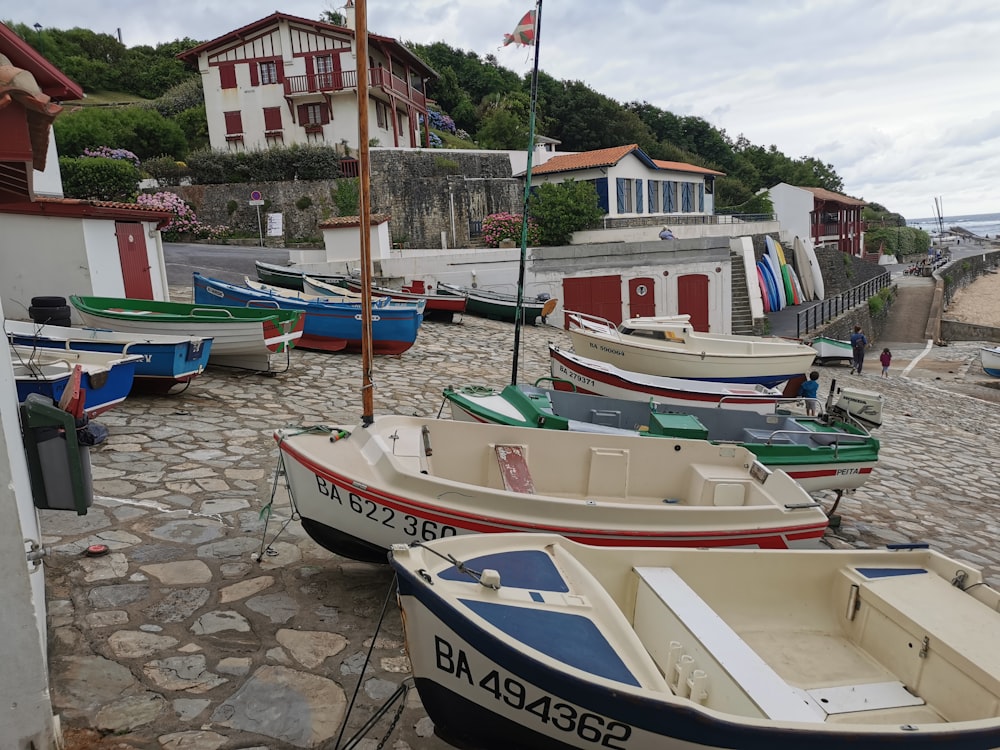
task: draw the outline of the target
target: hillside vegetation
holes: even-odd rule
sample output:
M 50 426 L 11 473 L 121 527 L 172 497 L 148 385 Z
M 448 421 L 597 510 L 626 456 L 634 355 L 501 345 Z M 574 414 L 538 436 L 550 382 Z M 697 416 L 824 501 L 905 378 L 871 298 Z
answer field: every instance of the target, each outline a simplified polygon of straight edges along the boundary
M 63 113 L 54 124 L 64 156 L 80 156 L 85 148 L 128 148 L 142 160 L 164 156 L 179 160 L 208 145 L 201 77 L 178 60 L 175 55 L 200 43 L 191 37 L 151 46 L 126 47 L 112 36 L 83 29 L 34 28 L 7 22 L 11 28 L 71 78 L 81 84 L 88 95 L 85 105 L 103 104 L 123 106 L 83 106 Z M 789 157 L 775 147 L 754 144 L 742 135 L 734 137 L 697 116 L 679 116 L 644 101 L 619 102 L 590 88 L 583 81 L 558 80 L 540 71 L 535 132 L 560 140 L 560 150 L 582 151 L 636 143 L 653 158 L 691 163 L 726 173 L 715 184 L 715 203 L 718 210 L 736 210 L 754 199 L 756 191 L 782 182 L 843 192 L 843 183 L 832 165 L 806 155 Z M 431 116 L 431 141 L 435 146 L 510 149 L 523 149 L 527 143 L 530 80 L 500 65 L 494 56 L 456 49 L 443 41 L 425 45 L 405 43 L 441 76 L 429 84 L 427 92 L 438 108 Z M 145 115 L 131 114 L 114 120 L 114 112 L 145 110 Z M 141 128 L 142 136 L 128 137 L 127 129 Z

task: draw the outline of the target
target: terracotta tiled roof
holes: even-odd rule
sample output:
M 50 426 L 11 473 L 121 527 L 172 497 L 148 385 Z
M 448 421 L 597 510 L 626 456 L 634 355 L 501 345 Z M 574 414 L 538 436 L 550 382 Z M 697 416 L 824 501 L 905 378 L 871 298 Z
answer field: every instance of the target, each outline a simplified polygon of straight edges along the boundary
M 682 162 L 667 161 L 654 159 L 653 162 L 658 168 L 668 170 L 709 175 L 724 176 L 724 172 L 714 170 Z
M 807 187 L 795 186 L 810 192 L 819 200 L 841 203 L 846 205 L 867 206 L 868 202 L 858 199 L 853 198 L 821 188 L 815 187 Z
M 351 216 L 333 217 L 319 222 L 318 227 L 325 228 L 358 227 L 360 224 L 360 216 Z M 380 214 L 376 213 L 371 215 L 370 222 L 372 226 L 386 222 L 391 219 L 391 215 L 387 214 Z
M 135 203 L 109 201 L 76 199 L 60 197 L 36 196 L 35 200 L 18 203 L 0 203 L 0 212 L 22 214 L 80 218 L 89 217 L 94 218 L 164 222 L 173 217 L 173 213 L 165 210 Z
M 541 174 L 554 173 L 612 166 L 616 164 L 628 154 L 639 150 L 636 144 L 621 146 L 578 153 L 560 155 L 553 157 L 541 165 L 532 169 L 532 174 Z

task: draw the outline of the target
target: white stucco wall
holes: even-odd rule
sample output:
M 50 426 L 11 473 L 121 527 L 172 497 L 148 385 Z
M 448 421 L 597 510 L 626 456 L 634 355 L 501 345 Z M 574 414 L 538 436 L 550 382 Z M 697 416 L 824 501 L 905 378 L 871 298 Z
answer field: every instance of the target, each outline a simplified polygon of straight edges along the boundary
M 782 242 L 791 242 L 796 235 L 804 239 L 811 237 L 810 215 L 814 206 L 814 197 L 812 193 L 802 189 L 782 182 L 768 190 L 774 207 L 775 215 L 781 227 L 780 238 Z
M 72 294 L 103 296 L 124 296 L 124 286 L 113 220 L 48 217 L 5 214 L 0 219 L 0 300 L 11 319 L 28 320 L 30 301 L 33 296 L 52 295 L 68 297 Z M 154 297 L 166 300 L 166 278 L 159 245 L 154 237 L 148 236 L 155 226 L 151 221 L 142 223 Z M 73 312 L 74 322 L 81 323 Z
M 36 195 L 55 197 L 63 197 L 63 192 L 57 150 L 55 139 L 54 128 L 49 128 L 49 144 L 46 157 L 45 171 L 34 170 L 33 175 L 33 190 Z
M 19 748 L 26 747 L 51 748 L 57 731 L 48 691 L 44 572 L 44 565 L 37 568 L 27 563 L 25 539 L 41 544 L 41 536 L 32 499 L 17 410 L 17 396 L 9 348 L 0 346 L 0 569 L 4 572 L 0 577 L 0 636 L 3 642 L 3 666 L 0 670 L 0 704 L 3 708 L 0 724 L 0 746 Z M 0 304 L 0 318 L 5 309 Z
M 654 226 L 587 230 L 575 232 L 571 237 L 570 244 L 588 244 L 602 242 L 640 242 L 658 240 L 659 233 L 664 225 L 669 226 L 677 239 L 690 239 L 721 236 L 736 237 L 745 235 L 778 232 L 781 224 L 777 221 L 757 222 L 745 222 L 729 224 L 695 224 L 689 225 L 669 222 L 669 217 L 665 217 L 662 224 L 658 223 Z
M 324 240 L 325 256 L 322 260 L 340 265 L 351 264 L 355 267 L 359 264 L 361 251 L 359 229 L 356 225 L 346 227 L 324 228 L 322 231 Z M 388 222 L 384 221 L 370 226 L 370 253 L 373 261 L 388 258 L 390 254 L 391 244 L 389 236 Z M 336 273 L 345 273 L 342 269 Z

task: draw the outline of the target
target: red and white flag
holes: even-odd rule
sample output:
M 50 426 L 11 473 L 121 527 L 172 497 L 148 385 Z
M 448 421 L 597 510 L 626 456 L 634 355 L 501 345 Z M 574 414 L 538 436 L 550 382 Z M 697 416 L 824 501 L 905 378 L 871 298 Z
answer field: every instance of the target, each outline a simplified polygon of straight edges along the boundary
M 512 34 L 504 34 L 504 38 L 503 45 L 515 44 L 529 46 L 534 45 L 535 41 L 535 10 L 531 10 L 524 15 L 517 25 Z

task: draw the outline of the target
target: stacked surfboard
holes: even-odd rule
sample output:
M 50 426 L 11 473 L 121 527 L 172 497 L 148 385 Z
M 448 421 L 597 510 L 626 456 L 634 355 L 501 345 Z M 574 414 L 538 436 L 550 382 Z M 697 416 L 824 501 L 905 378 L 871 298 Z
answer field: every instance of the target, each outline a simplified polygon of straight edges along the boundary
M 793 246 L 794 262 L 803 272 L 801 278 L 793 266 L 787 263 L 784 250 L 779 242 L 768 236 L 765 237 L 767 252 L 757 264 L 758 279 L 765 310 L 767 312 L 779 310 L 789 305 L 796 305 L 809 300 L 823 298 L 823 282 L 815 252 L 811 246 L 796 236 Z

